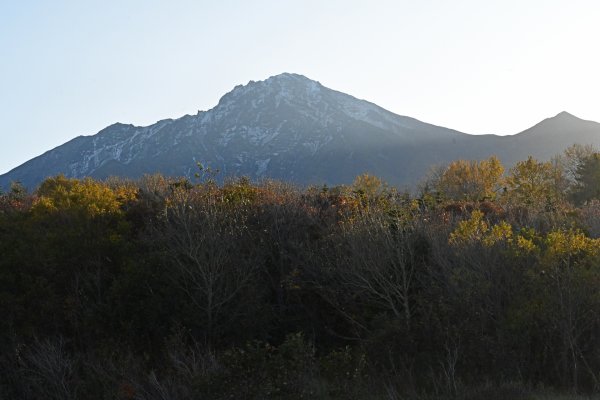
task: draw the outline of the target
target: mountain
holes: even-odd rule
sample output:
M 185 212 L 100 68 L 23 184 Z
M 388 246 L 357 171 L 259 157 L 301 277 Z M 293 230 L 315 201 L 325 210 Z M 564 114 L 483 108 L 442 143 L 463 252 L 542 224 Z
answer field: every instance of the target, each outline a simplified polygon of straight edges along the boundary
M 112 175 L 135 177 L 157 172 L 177 176 L 192 176 L 196 171 L 196 161 L 220 170 L 220 176 L 248 176 L 253 179 L 270 178 L 289 180 L 301 184 L 335 184 L 351 182 L 356 175 L 366 172 L 374 174 L 395 185 L 410 185 L 421 179 L 431 165 L 445 163 L 458 158 L 479 159 L 495 154 L 508 165 L 525 158 L 530 154 L 539 159 L 547 159 L 575 143 L 600 145 L 600 124 L 582 120 L 567 113 L 560 113 L 519 134 L 511 136 L 472 135 L 425 123 L 413 118 L 394 114 L 374 104 L 328 88 L 301 75 L 285 73 L 260 81 L 238 86 L 222 97 L 214 109 L 175 119 L 162 120 L 146 128 L 116 123 L 91 136 L 80 136 L 27 162 L 0 177 L 0 187 L 7 188 L 11 181 L 19 181 L 29 187 L 34 187 L 46 177 L 62 173 L 67 176 L 105 178 Z

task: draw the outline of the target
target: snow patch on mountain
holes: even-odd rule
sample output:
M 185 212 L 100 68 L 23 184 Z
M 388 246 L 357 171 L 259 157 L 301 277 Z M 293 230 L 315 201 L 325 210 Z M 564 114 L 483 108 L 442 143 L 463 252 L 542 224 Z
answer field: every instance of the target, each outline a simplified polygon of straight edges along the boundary
M 268 165 L 271 160 L 272 159 L 268 158 L 264 160 L 260 160 L 256 161 L 256 164 L 257 168 L 255 173 L 257 177 L 261 177 L 264 176 L 264 175 L 267 170 Z

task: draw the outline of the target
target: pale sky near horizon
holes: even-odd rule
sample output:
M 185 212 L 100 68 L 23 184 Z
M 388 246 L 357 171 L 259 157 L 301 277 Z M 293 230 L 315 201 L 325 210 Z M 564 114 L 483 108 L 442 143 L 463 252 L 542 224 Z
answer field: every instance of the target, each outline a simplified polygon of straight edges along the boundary
M 154 0 L 20 1 L 0 0 L 0 174 L 77 136 L 90 135 L 115 122 L 148 125 L 165 118 L 174 118 L 215 107 L 220 97 L 236 85 L 286 72 L 295 72 L 320 81 L 323 85 L 370 101 L 396 113 L 473 134 L 514 134 L 564 110 L 581 118 L 600 121 L 600 0 L 417 0 L 413 1 L 353 0 L 230 0 L 212 1 Z

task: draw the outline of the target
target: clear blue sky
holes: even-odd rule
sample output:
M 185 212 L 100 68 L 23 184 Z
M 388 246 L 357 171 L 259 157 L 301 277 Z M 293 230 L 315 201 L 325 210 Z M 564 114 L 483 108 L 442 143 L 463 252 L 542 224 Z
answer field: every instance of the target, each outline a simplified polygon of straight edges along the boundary
M 144 125 L 163 119 L 212 108 L 221 96 L 235 86 L 283 72 L 298 72 L 327 86 L 376 103 L 396 113 L 471 133 L 514 134 L 564 109 L 585 119 L 600 120 L 600 0 L 490 0 L 398 1 L 306 0 L 200 1 L 106 0 L 60 1 L 0 0 L 0 174 L 78 135 L 89 135 L 116 121 Z

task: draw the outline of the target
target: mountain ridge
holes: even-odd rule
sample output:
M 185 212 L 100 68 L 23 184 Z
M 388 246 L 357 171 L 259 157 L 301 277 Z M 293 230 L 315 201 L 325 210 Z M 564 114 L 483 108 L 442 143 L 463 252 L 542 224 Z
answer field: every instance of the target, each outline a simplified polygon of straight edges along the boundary
M 110 125 L 93 135 L 77 137 L 28 161 L 0 176 L 0 187 L 6 188 L 11 181 L 19 181 L 32 188 L 46 177 L 60 173 L 77 178 L 88 176 L 99 178 L 117 175 L 135 178 L 147 173 L 159 172 L 164 174 L 191 177 L 197 160 L 220 169 L 224 176 L 248 176 L 253 179 L 271 178 L 288 180 L 300 184 L 333 184 L 348 183 L 361 172 L 373 173 L 396 185 L 411 185 L 421 179 L 431 165 L 445 163 L 457 158 L 481 159 L 496 153 L 504 163 L 510 164 L 531 154 L 542 159 L 562 151 L 572 139 L 600 146 L 600 124 L 580 119 L 564 111 L 516 135 L 473 135 L 427 123 L 411 117 L 396 114 L 368 101 L 326 87 L 300 74 L 283 73 L 261 81 L 251 81 L 245 85 L 238 85 L 222 96 L 216 106 L 208 110 L 174 119 L 164 119 L 147 126 L 137 126 L 118 122 Z M 537 143 L 543 130 L 543 143 Z

